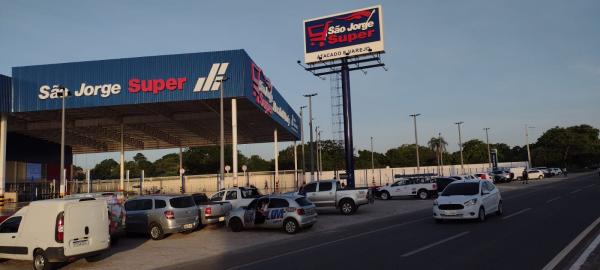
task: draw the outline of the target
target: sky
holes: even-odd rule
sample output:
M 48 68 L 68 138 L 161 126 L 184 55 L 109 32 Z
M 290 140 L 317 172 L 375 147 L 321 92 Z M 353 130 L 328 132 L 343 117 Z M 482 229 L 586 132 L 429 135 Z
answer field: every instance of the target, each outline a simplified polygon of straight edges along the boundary
M 0 0 L 0 74 L 11 75 L 11 67 L 18 66 L 234 49 L 245 49 L 262 68 L 286 100 L 296 109 L 308 103 L 302 94 L 317 92 L 318 96 L 313 99 L 314 123 L 322 128 L 324 140 L 331 137 L 330 81 L 318 79 L 298 66 L 296 61 L 303 59 L 302 20 L 379 4 L 383 7 L 385 50 L 383 60 L 388 70 L 371 69 L 365 74 L 357 70 L 351 74 L 351 90 L 355 149 L 370 148 L 370 136 L 374 137 L 374 150 L 381 152 L 401 144 L 414 143 L 414 132 L 411 114 L 418 113 L 418 130 L 420 145 L 439 133 L 449 142 L 448 150 L 458 150 L 458 132 L 455 122 L 464 121 L 462 128 L 463 141 L 471 139 L 485 139 L 483 128 L 490 127 L 490 143 L 502 142 L 511 145 L 524 145 L 525 123 L 536 127 L 530 130 L 530 141 L 534 142 L 546 130 L 553 127 L 587 124 L 600 128 L 600 1 L 589 0 L 557 1 L 553 0 L 535 1 L 516 0 L 502 1 L 434 1 L 424 0 L 402 1 L 153 1 L 10 1 Z M 245 155 L 259 154 L 266 158 L 273 158 L 272 143 L 239 146 Z M 105 158 L 119 158 L 116 153 L 75 156 L 75 164 L 88 167 Z M 171 150 L 143 151 L 153 161 Z M 129 160 L 136 152 L 125 154 Z M 280 143 L 280 150 L 290 144 Z

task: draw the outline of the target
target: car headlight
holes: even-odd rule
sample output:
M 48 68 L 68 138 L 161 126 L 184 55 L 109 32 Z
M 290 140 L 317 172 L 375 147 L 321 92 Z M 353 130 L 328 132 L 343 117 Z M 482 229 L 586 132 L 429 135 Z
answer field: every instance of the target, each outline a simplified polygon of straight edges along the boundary
M 469 200 L 464 203 L 464 206 L 471 206 L 476 204 L 477 202 L 477 198 Z
M 438 205 L 438 201 L 436 200 L 434 200 L 433 203 L 434 206 L 437 206 Z

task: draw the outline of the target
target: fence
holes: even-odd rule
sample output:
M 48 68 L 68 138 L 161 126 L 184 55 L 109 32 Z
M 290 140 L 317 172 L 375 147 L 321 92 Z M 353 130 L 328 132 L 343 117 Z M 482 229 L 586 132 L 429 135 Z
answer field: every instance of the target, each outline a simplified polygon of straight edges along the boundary
M 485 172 L 489 170 L 488 163 L 482 164 L 464 164 L 464 173 L 459 165 L 447 165 L 440 168 L 433 166 L 420 167 L 418 171 L 416 167 L 364 169 L 355 171 L 355 187 L 365 187 L 375 185 L 384 185 L 393 181 L 394 175 L 399 174 L 432 173 L 442 175 L 472 174 L 478 172 Z M 310 182 L 311 177 L 308 171 L 304 177 L 301 172 L 287 171 L 279 171 L 279 176 L 276 180 L 274 171 L 238 173 L 237 181 L 231 173 L 225 175 L 224 188 L 252 185 L 258 188 L 261 193 L 282 193 L 296 190 L 298 185 L 302 185 L 303 182 Z M 180 192 L 181 180 L 177 175 L 167 177 L 145 177 L 142 186 L 143 194 L 157 193 L 172 194 Z M 195 175 L 185 176 L 185 189 L 187 193 L 205 192 L 210 194 L 217 191 L 217 174 L 210 175 Z M 119 179 L 111 180 L 92 180 L 91 192 L 100 192 L 115 191 L 119 189 Z M 129 193 L 139 194 L 140 178 L 134 178 L 124 181 L 124 190 Z M 82 193 L 87 192 L 87 183 L 82 181 L 69 182 L 69 192 L 74 193 Z M 331 171 L 325 171 L 314 175 L 314 180 L 339 178 L 339 172 Z M 525 167 L 528 162 L 510 162 L 508 163 L 499 163 L 499 167 Z M 296 180 L 295 172 L 298 176 Z

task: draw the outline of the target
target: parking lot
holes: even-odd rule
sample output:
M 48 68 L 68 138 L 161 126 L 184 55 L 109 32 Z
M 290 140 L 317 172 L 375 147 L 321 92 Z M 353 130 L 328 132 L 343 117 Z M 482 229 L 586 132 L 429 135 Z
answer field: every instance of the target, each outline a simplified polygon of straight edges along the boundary
M 216 226 L 209 226 L 189 234 L 174 234 L 160 241 L 153 241 L 145 236 L 126 237 L 121 239 L 119 244 L 109 250 L 96 262 L 87 262 L 82 259 L 65 265 L 60 269 L 121 269 L 125 266 L 129 269 L 152 269 L 209 257 L 222 254 L 241 249 L 292 239 L 308 237 L 317 233 L 335 231 L 343 227 L 356 224 L 431 208 L 432 200 L 402 199 L 384 201 L 376 200 L 374 204 L 363 206 L 352 216 L 342 216 L 337 209 L 320 209 L 318 221 L 313 228 L 301 232 L 295 235 L 287 235 L 283 231 L 263 230 L 248 230 L 238 233 L 233 233 L 229 229 Z M 565 180 L 564 176 L 541 180 L 530 181 L 529 185 L 524 185 L 520 182 L 514 182 L 497 185 L 503 193 L 530 188 L 532 193 L 539 186 Z M 27 261 L 4 261 L 0 265 L 4 269 L 21 269 L 28 268 L 31 262 Z M 522 191 L 512 197 L 529 195 L 530 191 Z M 575 173 L 571 177 L 576 177 Z

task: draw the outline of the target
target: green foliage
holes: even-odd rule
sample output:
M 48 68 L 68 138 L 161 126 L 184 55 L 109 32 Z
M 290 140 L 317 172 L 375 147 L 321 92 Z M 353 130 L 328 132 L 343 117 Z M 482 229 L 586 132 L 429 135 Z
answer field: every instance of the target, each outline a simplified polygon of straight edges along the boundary
M 95 166 L 95 167 L 92 171 L 92 177 L 95 179 L 114 179 L 118 178 L 120 173 L 119 166 L 119 165 L 115 160 L 111 159 L 105 159 Z

